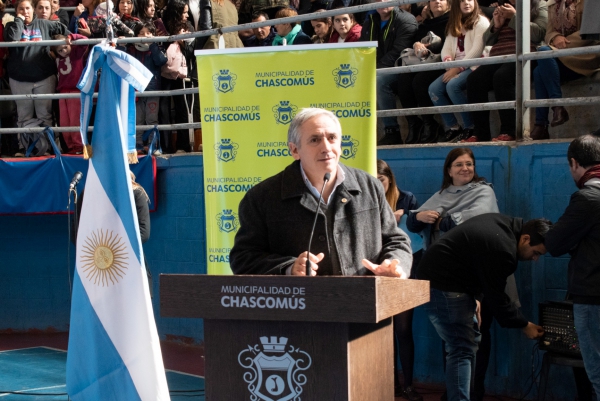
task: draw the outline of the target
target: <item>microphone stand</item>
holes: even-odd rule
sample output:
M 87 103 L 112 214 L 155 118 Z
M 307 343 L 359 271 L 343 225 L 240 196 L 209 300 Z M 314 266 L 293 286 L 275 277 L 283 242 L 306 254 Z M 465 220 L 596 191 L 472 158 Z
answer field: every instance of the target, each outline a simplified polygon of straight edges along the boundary
M 317 206 L 313 223 L 309 240 L 309 243 L 307 249 L 306 273 L 306 276 L 310 276 L 311 274 L 310 249 L 314 232 L 320 208 L 320 205 L 325 187 L 327 183 L 330 179 L 330 173 L 326 173 L 324 177 L 324 181 L 322 189 L 321 189 L 317 203 Z

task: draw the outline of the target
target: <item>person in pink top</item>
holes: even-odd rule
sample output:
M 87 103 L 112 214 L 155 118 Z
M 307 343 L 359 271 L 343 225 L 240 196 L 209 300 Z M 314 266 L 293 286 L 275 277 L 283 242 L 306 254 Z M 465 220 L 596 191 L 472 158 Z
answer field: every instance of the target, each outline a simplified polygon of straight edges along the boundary
M 334 16 L 333 20 L 333 25 L 334 29 L 328 43 L 346 43 L 359 41 L 361 35 L 362 27 L 361 25 L 357 23 L 353 14 L 342 14 Z
M 50 47 L 56 60 L 58 72 L 58 83 L 56 89 L 59 93 L 80 93 L 76 86 L 82 74 L 85 64 L 85 60 L 88 50 L 88 45 L 74 46 L 68 44 L 64 44 Z M 59 99 L 60 121 L 60 126 L 79 126 L 80 120 L 81 106 L 79 98 L 71 98 L 67 99 Z M 83 150 L 83 145 L 80 132 L 63 132 L 63 137 L 68 147 L 68 154 L 82 154 Z M 68 42 L 80 39 L 87 39 L 87 37 L 79 34 L 71 34 L 67 37 L 60 35 L 53 36 L 53 40 L 68 39 Z

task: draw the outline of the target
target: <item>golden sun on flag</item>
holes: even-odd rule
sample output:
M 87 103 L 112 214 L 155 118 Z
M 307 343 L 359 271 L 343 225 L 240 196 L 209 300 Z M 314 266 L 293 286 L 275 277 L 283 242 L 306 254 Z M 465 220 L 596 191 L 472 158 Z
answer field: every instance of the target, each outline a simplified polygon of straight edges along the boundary
M 83 246 L 81 260 L 83 272 L 87 273 L 86 277 L 96 285 L 106 286 L 117 283 L 119 279 L 124 277 L 127 267 L 126 260 L 128 259 L 126 251 L 126 247 L 121 237 L 107 230 L 105 231 L 101 229 L 91 233 L 91 236 L 87 237 Z

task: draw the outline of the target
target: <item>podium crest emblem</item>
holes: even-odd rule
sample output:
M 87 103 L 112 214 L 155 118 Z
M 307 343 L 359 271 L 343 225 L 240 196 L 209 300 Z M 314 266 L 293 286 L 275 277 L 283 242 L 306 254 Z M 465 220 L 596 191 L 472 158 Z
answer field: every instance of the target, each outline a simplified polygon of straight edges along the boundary
M 275 401 L 295 401 L 300 400 L 300 396 L 307 381 L 307 376 L 303 373 L 312 365 L 312 360 L 309 354 L 291 345 L 286 349 L 288 338 L 272 336 L 268 337 L 260 337 L 261 347 L 257 344 L 240 352 L 238 356 L 239 365 L 247 370 L 242 377 L 248 385 L 248 389 L 251 395 L 250 400 Z
M 342 135 L 341 148 L 341 158 L 347 160 L 355 157 L 358 149 L 359 141 L 353 138 L 349 135 Z
M 337 87 L 348 88 L 353 86 L 357 78 L 358 69 L 352 68 L 350 64 L 340 64 L 339 68 L 334 69 L 332 73 Z
M 215 144 L 214 148 L 218 160 L 225 162 L 227 162 L 235 160 L 239 146 L 238 144 L 234 142 L 227 138 L 223 138 L 220 143 Z
M 293 105 L 288 101 L 281 101 L 277 104 L 271 109 L 273 110 L 275 119 L 278 124 L 282 124 L 284 125 L 289 124 L 295 115 L 297 110 L 297 106 Z
M 236 231 L 239 226 L 239 222 L 236 214 L 230 209 L 225 209 L 217 215 L 216 220 L 217 218 L 217 223 L 219 230 L 226 233 L 230 233 Z
M 230 70 L 224 69 L 225 70 L 220 70 L 218 74 L 213 75 L 213 82 L 216 89 L 219 92 L 225 93 L 232 92 L 234 89 L 237 77 L 237 75 L 230 72 Z

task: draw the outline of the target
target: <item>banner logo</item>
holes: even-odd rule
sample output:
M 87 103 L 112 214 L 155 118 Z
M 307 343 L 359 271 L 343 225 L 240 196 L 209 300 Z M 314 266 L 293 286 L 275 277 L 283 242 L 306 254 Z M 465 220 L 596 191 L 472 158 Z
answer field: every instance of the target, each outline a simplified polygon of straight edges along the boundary
M 353 138 L 349 135 L 342 135 L 341 148 L 342 152 L 340 156 L 346 160 L 354 158 L 358 150 L 359 141 Z
M 214 148 L 217 159 L 222 161 L 227 162 L 235 160 L 239 146 L 238 144 L 234 142 L 227 138 L 223 138 L 220 143 L 215 144 Z
M 357 78 L 356 76 L 358 73 L 358 69 L 350 67 L 350 64 L 340 64 L 340 68 L 334 69 L 332 73 L 334 76 L 334 80 L 337 87 L 348 88 L 353 86 Z
M 238 354 L 238 363 L 247 370 L 242 377 L 247 384 L 252 400 L 277 401 L 299 400 L 303 390 L 303 386 L 308 382 L 306 376 L 303 372 L 311 366 L 312 360 L 309 354 L 290 345 L 287 353 L 285 350 L 288 338 L 272 336 L 268 337 L 264 336 L 260 338 L 262 350 L 257 343 L 254 347 L 250 346 Z
M 285 124 L 283 125 L 289 124 L 295 115 L 298 108 L 294 105 L 287 101 L 280 101 L 280 103 L 273 106 L 272 110 L 274 114 L 275 119 L 278 124 Z
M 220 70 L 219 74 L 213 75 L 213 82 L 216 89 L 219 92 L 225 93 L 232 92 L 234 89 L 237 77 L 237 75 L 229 72 L 231 71 L 224 69 L 226 70 Z
M 225 209 L 216 216 L 218 226 L 220 231 L 227 233 L 233 232 L 237 230 L 239 226 L 239 222 L 236 214 L 230 209 Z

